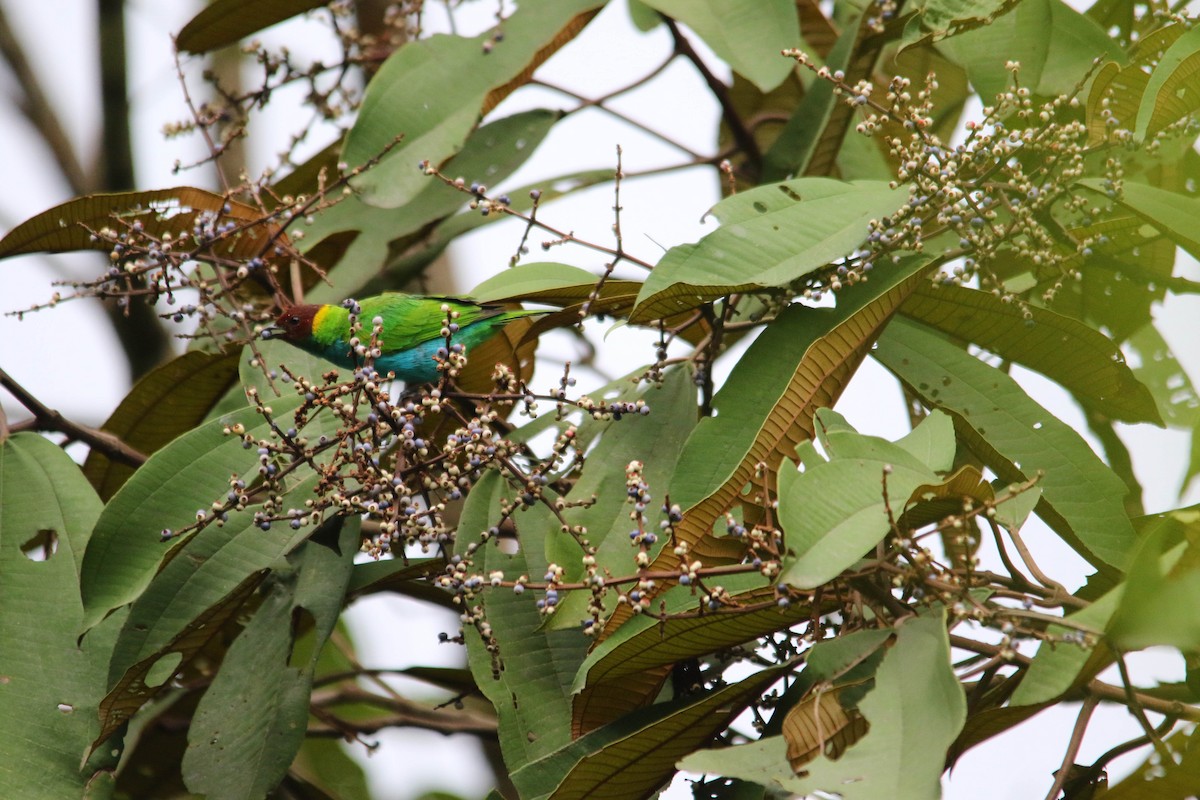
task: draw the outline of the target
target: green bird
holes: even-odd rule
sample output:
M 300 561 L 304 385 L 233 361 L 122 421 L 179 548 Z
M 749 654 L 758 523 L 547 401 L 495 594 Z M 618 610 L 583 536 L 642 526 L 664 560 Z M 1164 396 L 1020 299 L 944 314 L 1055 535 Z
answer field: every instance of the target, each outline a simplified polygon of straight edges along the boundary
M 361 347 L 368 347 L 376 318 L 383 322 L 378 344 L 381 354 L 374 359 L 374 368 L 384 377 L 390 372 L 408 385 L 434 382 L 440 378 L 435 355 L 446 357 L 446 307 L 457 314 L 449 329 L 451 344 L 471 348 L 489 339 L 508 323 L 519 318 L 548 312 L 533 310 L 510 310 L 498 305 L 481 303 L 465 298 L 418 296 L 400 293 L 386 293 L 356 302 L 346 301 L 342 306 L 301 304 L 288 307 L 277 317 L 275 325 L 263 331 L 264 338 L 282 338 L 295 346 L 344 368 L 353 369 L 365 363 L 365 353 L 351 345 L 350 315 L 354 304 L 362 328 L 357 334 Z

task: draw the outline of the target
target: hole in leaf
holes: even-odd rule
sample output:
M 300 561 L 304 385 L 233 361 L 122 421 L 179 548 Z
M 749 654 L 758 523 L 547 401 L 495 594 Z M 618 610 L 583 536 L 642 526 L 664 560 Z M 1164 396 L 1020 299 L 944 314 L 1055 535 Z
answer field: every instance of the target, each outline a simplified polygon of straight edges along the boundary
M 21 551 L 29 560 L 37 562 L 46 561 L 58 551 L 58 533 L 52 529 L 42 529 L 21 545 Z
M 144 686 L 152 688 L 161 685 L 171 677 L 182 660 L 182 654 L 178 652 L 169 652 L 162 655 L 148 670 L 144 679 Z

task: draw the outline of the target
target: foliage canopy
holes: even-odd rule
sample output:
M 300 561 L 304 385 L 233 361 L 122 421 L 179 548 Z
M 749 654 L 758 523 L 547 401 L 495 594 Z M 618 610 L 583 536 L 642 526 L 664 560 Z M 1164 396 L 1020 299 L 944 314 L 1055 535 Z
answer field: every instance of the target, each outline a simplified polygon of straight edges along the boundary
M 1080 703 L 1078 722 L 1046 797 L 1094 798 L 1113 758 L 1140 745 L 1146 762 L 1105 797 L 1184 797 L 1200 783 L 1192 737 L 1200 702 L 1192 668 L 1200 654 L 1200 512 L 1191 507 L 1146 515 L 1125 440 L 1145 424 L 1197 431 L 1200 402 L 1155 324 L 1164 297 L 1196 292 L 1179 255 L 1197 256 L 1200 28 L 1164 5 L 1102 0 L 1081 12 L 1058 0 L 847 2 L 699 0 L 521 0 L 476 35 L 431 32 L 432 4 L 402 3 L 377 16 L 371 3 L 215 0 L 177 35 L 180 53 L 198 60 L 305 12 L 325 22 L 343 57 L 332 65 L 245 44 L 266 77 L 250 90 L 220 85 L 173 130 L 203 136 L 222 184 L 84 194 L 23 222 L 0 239 L 0 257 L 94 249 L 109 263 L 66 293 L 143 306 L 190 333 L 188 351 L 146 373 L 98 431 L 61 418 L 0 371 L 3 384 L 34 416 L 0 431 L 0 794 L 16 797 L 369 797 L 360 769 L 334 744 L 405 724 L 476 735 L 494 749 L 499 798 L 648 798 L 686 769 L 696 797 L 762 798 L 824 791 L 855 799 L 939 797 L 941 776 L 968 750 L 1058 704 Z M 343 371 L 258 333 L 284 307 L 422 286 L 451 242 L 499 222 L 514 231 L 512 256 L 470 294 L 484 300 L 550 308 L 463 355 L 448 322 L 441 382 L 398 392 L 370 365 Z M 622 238 L 621 195 L 639 184 L 623 167 L 574 171 L 525 187 L 506 186 L 568 117 L 594 108 L 659 138 L 684 157 L 648 173 L 705 169 L 722 188 L 711 233 L 648 259 Z M 629 121 L 614 100 L 665 77 L 661 66 L 610 96 L 586 96 L 554 85 L 554 53 L 587 34 L 598 14 L 629 14 L 641 31 L 665 31 L 663 61 L 694 69 L 722 112 L 715 152 L 697 154 L 672 137 L 692 120 Z M 358 663 L 340 615 L 357 598 L 392 591 L 458 612 L 467 668 L 408 670 L 454 699 L 439 707 L 401 696 Z M 228 165 L 273 93 L 298 83 L 329 142 L 313 156 L 250 180 Z M 625 355 L 630 372 L 587 394 L 574 389 L 581 365 L 537 363 L 537 338 L 554 328 L 579 332 L 587 319 L 648 330 L 647 351 Z M 901 385 L 913 430 L 895 442 L 858 432 L 833 406 L 869 357 Z M 1126 705 L 1145 729 L 1092 763 L 1076 764 L 1079 742 L 1100 702 Z M 601 184 L 614 194 L 611 241 L 579 238 L 553 202 Z M 1049 378 L 1081 407 L 1098 448 L 1026 392 L 1014 365 Z M 1149 686 L 1126 666 L 1125 654 L 1161 644 L 1184 655 L 1187 681 Z M 1058 537 L 1091 569 L 1077 590 L 1040 557 L 1037 538 Z M 554 89 L 564 105 L 511 112 L 505 101 L 533 86 Z M 92 447 L 82 468 L 40 432 L 57 431 Z M 1182 487 L 1200 472 L 1195 448 Z M 379 334 L 360 319 L 363 343 Z

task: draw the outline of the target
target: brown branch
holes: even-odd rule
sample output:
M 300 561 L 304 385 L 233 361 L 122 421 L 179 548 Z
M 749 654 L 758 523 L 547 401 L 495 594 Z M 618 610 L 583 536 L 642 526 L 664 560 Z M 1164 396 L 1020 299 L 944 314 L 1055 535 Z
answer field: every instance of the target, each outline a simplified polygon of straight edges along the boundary
M 499 724 L 496 719 L 466 711 L 451 712 L 435 710 L 401 697 L 386 697 L 354 685 L 346 685 L 337 689 L 313 692 L 312 707 L 327 711 L 333 706 L 345 704 L 365 704 L 391 711 L 391 716 L 359 721 L 342 721 L 343 726 L 358 733 L 373 733 L 389 727 L 414 727 L 446 734 L 467 733 L 485 737 L 496 737 Z M 342 736 L 344 732 L 339 725 L 314 724 L 308 727 L 309 736 Z
M 1060 767 L 1055 776 L 1055 780 L 1046 796 L 1046 800 L 1055 800 L 1059 794 L 1071 773 L 1071 768 L 1074 764 L 1086 729 L 1092 715 L 1100 700 L 1094 696 L 1089 696 L 1084 700 Z
M 762 153 L 757 141 L 738 113 L 727 85 L 710 70 L 681 32 L 674 20 L 664 16 L 664 21 L 673 38 L 676 52 L 690 61 L 700 74 L 722 109 L 722 116 L 739 148 L 745 153 L 749 162 L 758 170 L 762 163 Z
M 82 441 L 111 459 L 137 468 L 147 460 L 147 456 L 134 449 L 110 433 L 74 422 L 66 418 L 59 412 L 49 408 L 39 401 L 2 369 L 0 369 L 0 385 L 10 392 L 34 417 L 34 425 L 37 429 L 61 432 L 73 439 Z

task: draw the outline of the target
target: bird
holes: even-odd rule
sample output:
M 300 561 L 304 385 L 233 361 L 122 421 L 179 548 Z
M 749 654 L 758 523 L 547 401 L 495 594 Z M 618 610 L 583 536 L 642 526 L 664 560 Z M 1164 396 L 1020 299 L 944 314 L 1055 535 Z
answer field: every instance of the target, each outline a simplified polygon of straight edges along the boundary
M 411 385 L 436 382 L 441 376 L 435 356 L 445 358 L 448 332 L 451 344 L 461 345 L 468 350 L 492 337 L 505 325 L 519 318 L 548 313 L 544 311 L 506 308 L 501 305 L 478 302 L 466 297 L 428 296 L 390 292 L 357 301 L 348 300 L 339 305 L 294 304 L 283 309 L 273 325 L 262 331 L 263 338 L 280 339 L 343 368 L 354 369 L 365 364 L 366 354 L 351 344 L 351 312 L 355 311 L 361 324 L 359 348 L 369 347 L 375 320 L 381 321 L 382 329 L 378 342 L 379 354 L 373 360 L 375 371 L 384 376 L 393 373 L 395 378 Z M 447 315 L 456 312 L 451 327 L 447 328 Z

